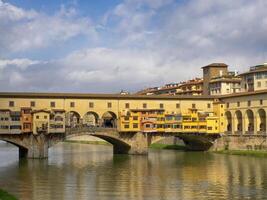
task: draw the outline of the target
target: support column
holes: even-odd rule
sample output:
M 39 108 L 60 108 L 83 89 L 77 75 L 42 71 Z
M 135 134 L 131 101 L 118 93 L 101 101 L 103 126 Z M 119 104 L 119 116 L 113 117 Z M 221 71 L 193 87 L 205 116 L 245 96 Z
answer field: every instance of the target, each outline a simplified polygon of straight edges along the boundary
M 231 121 L 232 131 L 231 129 L 231 134 L 235 134 L 236 125 L 235 122 L 235 117 L 236 116 L 232 115 Z
M 27 158 L 28 156 L 28 149 L 21 147 L 19 147 L 19 158 Z
M 246 117 L 244 113 L 242 113 L 242 120 L 241 118 L 242 124 L 242 133 L 240 134 L 244 135 L 245 134 L 247 130 L 245 129 L 247 128 Z
M 254 127 L 253 134 L 256 135 L 257 134 L 258 126 L 259 128 L 257 121 L 258 123 L 258 119 L 257 118 L 259 117 L 255 116 L 255 113 L 254 115 L 254 120 L 253 118 Z
M 146 133 L 138 132 L 134 135 L 136 136 L 132 138 L 131 147 L 128 153 L 129 154 L 144 155 L 148 154 L 148 135 Z
M 30 142 L 30 144 L 27 156 L 29 158 L 35 158 L 39 159 L 48 158 L 48 143 L 46 138 L 44 134 L 39 134 L 41 135 L 31 135 Z

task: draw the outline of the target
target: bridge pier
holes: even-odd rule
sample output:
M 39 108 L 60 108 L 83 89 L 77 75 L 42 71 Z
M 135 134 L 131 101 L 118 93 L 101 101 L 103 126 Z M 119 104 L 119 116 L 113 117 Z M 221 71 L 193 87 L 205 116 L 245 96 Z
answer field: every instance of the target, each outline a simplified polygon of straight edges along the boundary
M 128 154 L 133 155 L 147 155 L 148 153 L 148 135 L 143 133 L 136 133 L 133 139 L 133 142 L 131 143 L 131 147 L 128 152 Z
M 50 138 L 49 136 L 42 133 L 37 135 L 34 135 L 30 133 L 28 134 L 5 134 L 0 135 L 0 139 L 9 143 L 13 144 L 18 147 L 19 151 L 19 158 L 33 158 L 40 159 L 47 158 L 48 156 L 48 151 L 49 145 L 53 142 L 54 138 Z

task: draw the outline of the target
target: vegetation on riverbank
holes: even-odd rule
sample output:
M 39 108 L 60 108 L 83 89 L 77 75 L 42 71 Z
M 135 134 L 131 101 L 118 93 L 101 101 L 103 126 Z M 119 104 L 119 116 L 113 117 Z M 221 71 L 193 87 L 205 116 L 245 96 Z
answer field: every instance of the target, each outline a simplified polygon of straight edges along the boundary
M 103 141 L 87 141 L 73 140 L 66 140 L 68 141 L 64 141 L 68 143 L 74 143 L 85 144 L 89 144 L 104 145 L 111 145 L 107 142 Z
M 156 144 L 152 144 L 148 147 L 154 149 L 163 149 L 178 150 L 184 150 L 182 151 L 186 150 L 186 147 L 182 145 L 174 145 L 160 144 L 154 143 Z
M 7 192 L 1 189 L 0 190 L 0 200 L 16 200 L 18 199 Z
M 216 153 L 221 154 L 236 155 L 248 156 L 263 157 L 267 157 L 267 151 L 260 151 L 256 150 L 258 151 L 252 150 L 222 150 L 220 151 L 213 151 Z

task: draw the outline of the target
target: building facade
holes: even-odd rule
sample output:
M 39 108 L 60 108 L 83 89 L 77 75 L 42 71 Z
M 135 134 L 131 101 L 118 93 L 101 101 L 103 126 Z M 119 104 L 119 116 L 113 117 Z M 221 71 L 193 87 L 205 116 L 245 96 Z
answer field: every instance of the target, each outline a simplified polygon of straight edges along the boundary
M 241 77 L 241 91 L 244 92 L 250 92 L 254 91 L 263 90 L 267 89 L 267 63 L 264 64 L 251 67 L 249 71 L 241 74 L 238 76 Z

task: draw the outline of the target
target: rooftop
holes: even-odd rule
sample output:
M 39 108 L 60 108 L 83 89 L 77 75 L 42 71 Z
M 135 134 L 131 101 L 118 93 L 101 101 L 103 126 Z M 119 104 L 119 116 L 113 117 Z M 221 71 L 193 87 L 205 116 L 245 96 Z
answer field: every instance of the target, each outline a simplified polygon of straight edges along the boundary
M 223 63 L 212 63 L 206 66 L 203 66 L 202 69 L 204 68 L 215 67 L 221 67 L 219 68 L 223 67 L 227 68 L 229 66 L 227 64 Z

